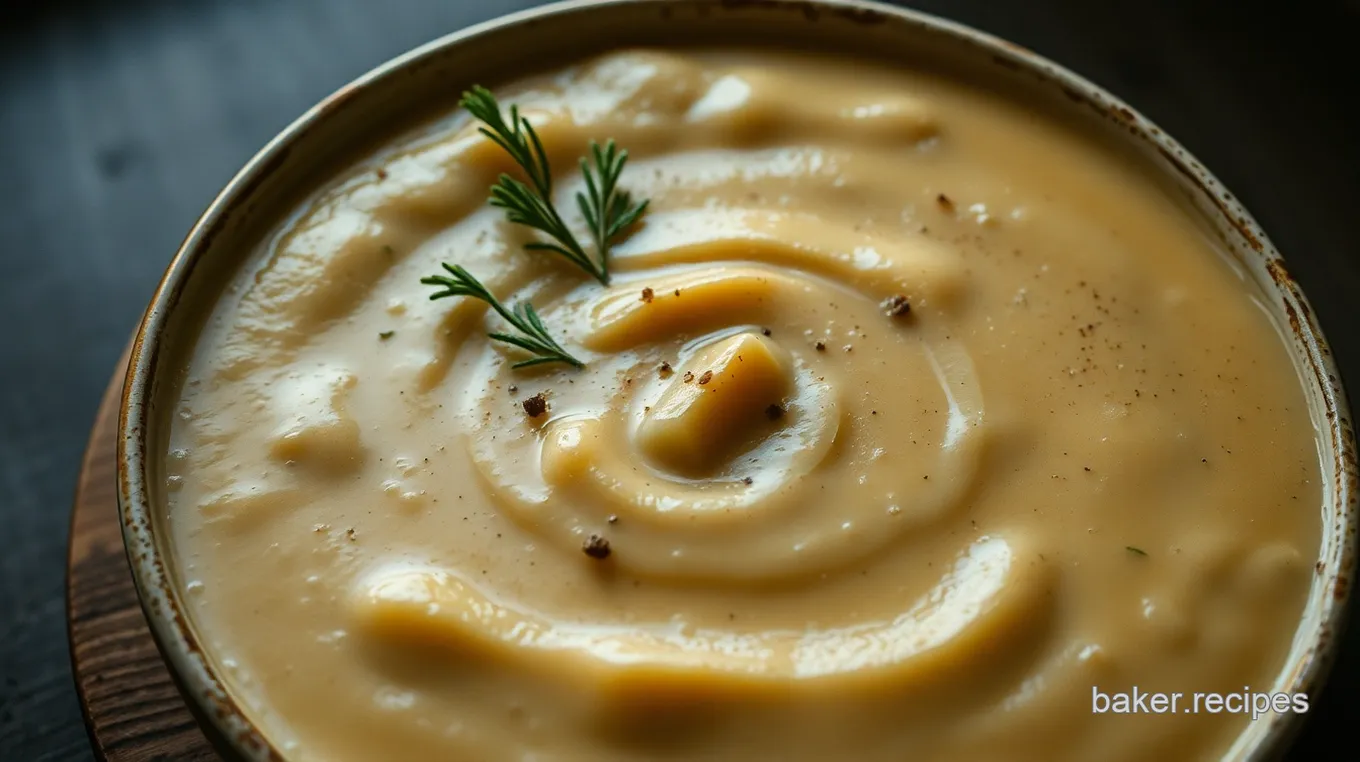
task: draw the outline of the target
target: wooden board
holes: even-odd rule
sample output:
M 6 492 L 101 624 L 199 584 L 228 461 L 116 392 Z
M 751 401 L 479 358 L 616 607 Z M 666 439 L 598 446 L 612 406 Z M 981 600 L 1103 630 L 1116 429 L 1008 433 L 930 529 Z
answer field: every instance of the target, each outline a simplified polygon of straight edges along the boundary
M 67 621 L 75 683 L 96 758 L 110 762 L 209 762 L 218 760 L 177 690 L 153 640 L 140 607 L 122 541 L 116 494 L 116 428 L 126 356 L 125 352 L 104 395 L 82 462 L 72 516 L 67 568 Z

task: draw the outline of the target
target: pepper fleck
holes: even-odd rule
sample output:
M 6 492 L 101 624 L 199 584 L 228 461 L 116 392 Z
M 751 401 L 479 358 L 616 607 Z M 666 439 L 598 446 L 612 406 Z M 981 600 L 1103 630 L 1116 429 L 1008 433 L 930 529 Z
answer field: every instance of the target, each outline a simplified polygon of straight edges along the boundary
M 955 206 L 952 200 L 947 195 L 939 193 L 936 200 L 942 210 L 948 213 L 953 213 L 955 210 Z
M 524 400 L 522 404 L 525 413 L 531 418 L 537 418 L 542 415 L 547 411 L 548 407 L 546 398 L 541 392 Z
M 603 560 L 609 557 L 612 551 L 608 540 L 598 535 L 592 534 L 583 544 L 583 552 L 588 556 L 597 560 Z
M 686 371 L 682 378 L 684 383 L 691 383 L 694 379 L 694 374 L 690 371 Z
M 825 343 L 822 341 L 817 341 L 814 346 L 815 350 L 820 352 L 825 350 Z
M 654 290 L 650 287 L 644 287 L 641 292 L 641 301 L 648 303 L 652 303 L 654 296 Z
M 712 380 L 713 374 L 712 370 L 706 370 L 699 378 L 697 383 L 700 385 L 704 385 L 708 383 Z
M 391 338 L 395 332 L 394 330 L 390 330 L 384 331 L 378 334 L 379 339 L 384 341 Z
M 669 362 L 663 361 L 659 368 L 659 374 L 661 378 L 667 378 L 674 372 Z
M 887 315 L 894 317 L 900 317 L 908 315 L 911 310 L 910 302 L 904 294 L 897 294 L 880 303 Z

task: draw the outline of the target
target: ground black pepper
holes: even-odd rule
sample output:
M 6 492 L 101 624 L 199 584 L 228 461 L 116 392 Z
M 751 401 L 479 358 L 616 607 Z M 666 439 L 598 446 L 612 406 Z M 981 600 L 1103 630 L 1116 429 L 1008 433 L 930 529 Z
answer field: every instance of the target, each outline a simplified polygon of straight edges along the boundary
M 541 392 L 524 400 L 522 404 L 525 413 L 531 418 L 536 418 L 544 414 L 548 408 L 547 401 L 545 397 Z
M 597 560 L 603 560 L 609 557 L 612 551 L 608 540 L 598 535 L 592 534 L 583 544 L 583 552 L 588 556 Z
M 887 315 L 894 317 L 900 317 L 908 315 L 912 309 L 906 296 L 902 294 L 897 294 L 885 300 L 881 305 Z

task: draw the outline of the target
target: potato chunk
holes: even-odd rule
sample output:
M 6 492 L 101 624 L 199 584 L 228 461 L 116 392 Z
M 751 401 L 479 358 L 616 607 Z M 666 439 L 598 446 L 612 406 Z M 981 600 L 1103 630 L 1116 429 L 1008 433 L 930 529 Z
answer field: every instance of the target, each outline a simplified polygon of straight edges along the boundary
M 659 464 L 683 473 L 697 475 L 710 471 L 739 446 L 750 442 L 755 427 L 766 423 L 769 406 L 781 401 L 789 386 L 789 361 L 783 350 L 763 337 L 750 333 L 743 333 L 715 343 L 696 354 L 679 373 L 675 374 L 661 396 L 645 415 L 637 433 L 637 443 L 645 454 Z

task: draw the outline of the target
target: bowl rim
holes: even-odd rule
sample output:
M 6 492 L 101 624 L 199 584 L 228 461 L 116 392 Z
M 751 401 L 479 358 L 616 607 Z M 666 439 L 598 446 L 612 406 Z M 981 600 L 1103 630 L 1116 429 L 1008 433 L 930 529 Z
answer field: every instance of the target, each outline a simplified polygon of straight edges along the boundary
M 233 209 L 245 201 L 315 123 L 328 119 L 355 91 L 378 87 L 398 72 L 439 57 L 447 50 L 482 35 L 580 13 L 606 13 L 619 6 L 695 7 L 746 12 L 801 11 L 811 19 L 824 12 L 871 22 L 888 19 L 955 46 L 970 46 L 989 53 L 997 65 L 1029 74 L 1060 89 L 1074 101 L 1120 123 L 1139 141 L 1152 146 L 1197 194 L 1210 203 L 1259 260 L 1273 284 L 1253 278 L 1268 295 L 1279 297 L 1297 345 L 1286 349 L 1308 367 L 1296 369 L 1306 392 L 1317 395 L 1325 414 L 1324 466 L 1331 462 L 1336 470 L 1334 482 L 1323 487 L 1322 521 L 1334 523 L 1340 551 L 1320 563 L 1304 612 L 1320 605 L 1302 655 L 1296 654 L 1309 617 L 1302 618 L 1278 681 L 1294 665 L 1294 684 L 1317 696 L 1338 651 L 1356 565 L 1357 494 L 1360 490 L 1355 438 L 1346 397 L 1328 344 L 1300 287 L 1285 270 L 1282 258 L 1255 220 L 1211 172 L 1156 124 L 1104 89 L 1051 60 L 992 34 L 920 11 L 867 0 L 565 0 L 505 15 L 446 34 L 372 68 L 313 106 L 276 135 L 232 177 L 190 229 L 162 277 L 134 336 L 118 420 L 118 497 L 124 544 L 142 608 L 158 647 L 189 706 L 219 750 L 252 762 L 284 762 L 286 756 L 260 731 L 217 676 L 181 606 L 170 567 L 157 544 L 147 469 L 153 455 L 147 451 L 146 432 L 154 425 L 153 392 L 165 331 L 195 265 Z M 1223 760 L 1258 762 L 1280 755 L 1302 725 L 1304 714 L 1273 715 L 1268 729 L 1253 733 L 1251 725 L 1241 730 Z M 1318 584 L 1332 588 L 1319 602 Z

